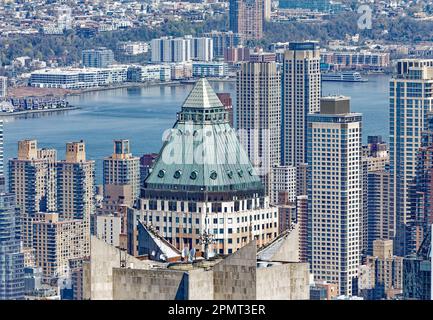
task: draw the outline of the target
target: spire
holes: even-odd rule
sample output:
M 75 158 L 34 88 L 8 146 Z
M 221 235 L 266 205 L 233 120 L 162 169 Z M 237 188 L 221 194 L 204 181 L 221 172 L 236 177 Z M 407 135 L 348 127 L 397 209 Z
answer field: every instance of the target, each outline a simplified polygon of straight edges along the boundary
M 206 108 L 223 107 L 223 105 L 214 91 L 206 78 L 200 78 L 196 83 L 194 87 L 186 99 L 182 107 L 185 108 Z

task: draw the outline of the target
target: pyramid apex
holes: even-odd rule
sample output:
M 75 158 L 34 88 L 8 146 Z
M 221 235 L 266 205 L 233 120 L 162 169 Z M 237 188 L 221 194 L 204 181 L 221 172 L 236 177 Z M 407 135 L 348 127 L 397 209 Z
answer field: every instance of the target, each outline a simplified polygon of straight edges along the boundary
M 206 108 L 223 107 L 223 105 L 214 91 L 206 78 L 200 78 L 196 83 L 194 87 L 184 102 L 182 107 L 191 108 Z

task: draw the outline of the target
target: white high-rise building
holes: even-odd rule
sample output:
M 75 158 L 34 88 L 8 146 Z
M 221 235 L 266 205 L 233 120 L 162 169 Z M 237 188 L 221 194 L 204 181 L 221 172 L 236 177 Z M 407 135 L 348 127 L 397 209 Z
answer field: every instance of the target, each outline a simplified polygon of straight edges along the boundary
M 282 164 L 285 165 L 297 166 L 306 162 L 306 118 L 308 113 L 317 113 L 320 109 L 321 84 L 320 71 L 320 52 L 317 43 L 311 42 L 303 43 L 289 43 L 289 49 L 284 53 L 283 76 L 282 124 Z
M 151 42 L 151 52 L 152 50 L 151 58 L 152 62 L 185 62 L 191 60 L 191 54 L 190 49 L 191 45 L 190 43 L 190 39 L 178 38 L 163 37 L 159 39 L 153 39 Z
M 390 81 L 390 193 L 391 215 L 396 217 L 396 225 L 394 246 L 395 254 L 402 256 L 408 254 L 407 234 L 410 217 L 410 207 L 409 186 L 416 173 L 417 151 L 421 145 L 421 132 L 426 129 L 426 113 L 433 110 L 433 59 L 406 59 L 397 61 L 397 73 Z
M 352 295 L 352 281 L 358 274 L 358 268 L 360 264 L 360 227 L 363 208 L 362 203 L 363 194 L 362 187 L 362 115 L 358 113 L 350 113 L 350 98 L 340 96 L 322 97 L 320 114 L 308 114 L 308 140 L 307 159 L 309 164 L 308 187 L 308 253 L 311 270 L 316 280 L 323 280 L 338 284 L 340 295 Z
M 289 201 L 295 203 L 296 201 L 296 167 L 292 166 L 283 166 L 277 165 L 272 168 L 272 178 L 271 191 L 270 198 L 271 204 L 277 204 L 280 191 L 281 192 L 287 192 L 288 198 Z
M 212 38 L 204 37 L 195 38 L 189 35 L 181 38 L 165 37 L 151 40 L 151 47 L 152 53 L 151 58 L 152 62 L 185 62 L 193 60 L 202 61 L 213 61 L 213 42 Z
M 7 77 L 0 76 L 0 98 L 2 98 L 6 97 L 7 93 Z
M 204 37 L 199 37 L 197 38 L 192 38 L 191 41 L 191 55 L 193 60 L 202 61 L 212 61 L 213 59 L 213 40 L 212 38 Z
M 266 193 L 270 195 L 272 167 L 280 164 L 280 121 L 281 105 L 280 94 L 281 90 L 280 83 L 280 75 L 275 62 L 247 62 L 242 65 L 237 77 L 237 128 L 239 131 L 239 138 L 241 143 L 245 149 L 250 160 L 258 172 L 265 186 Z

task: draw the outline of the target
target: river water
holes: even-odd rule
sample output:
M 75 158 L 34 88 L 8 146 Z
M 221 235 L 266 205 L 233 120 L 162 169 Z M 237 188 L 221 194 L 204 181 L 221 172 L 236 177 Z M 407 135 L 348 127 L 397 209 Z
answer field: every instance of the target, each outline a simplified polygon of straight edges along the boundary
M 129 139 L 131 143 L 131 148 L 134 155 L 140 155 L 151 152 L 158 152 L 162 144 L 162 133 L 173 125 L 176 119 L 176 115 L 193 85 L 162 85 L 142 88 L 126 88 L 86 93 L 68 98 L 70 103 L 82 108 L 78 110 L 41 114 L 34 114 L 24 117 L 4 119 L 4 161 L 17 155 L 17 141 L 24 139 L 37 139 L 40 147 L 54 148 L 58 150 L 60 159 L 64 158 L 65 142 L 85 140 L 88 158 L 97 161 L 96 173 L 97 183 L 101 183 L 102 169 L 102 159 L 112 153 L 112 139 Z M 389 76 L 383 75 L 371 75 L 368 82 L 360 83 L 324 82 L 322 88 L 322 95 L 339 94 L 351 97 L 352 111 L 363 113 L 363 137 L 365 142 L 368 135 L 381 135 L 387 140 L 389 135 L 388 112 L 388 86 Z M 230 92 L 235 105 L 235 82 L 213 82 L 212 85 L 217 92 Z

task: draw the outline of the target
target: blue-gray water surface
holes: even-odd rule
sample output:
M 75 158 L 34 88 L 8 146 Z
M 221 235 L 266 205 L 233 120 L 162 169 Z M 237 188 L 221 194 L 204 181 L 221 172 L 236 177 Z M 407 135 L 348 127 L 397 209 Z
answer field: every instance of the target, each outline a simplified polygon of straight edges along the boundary
M 127 88 L 85 93 L 81 95 L 69 97 L 70 103 L 80 107 L 79 110 L 31 115 L 15 119 L 11 118 L 5 119 L 4 128 L 4 160 L 17 156 L 17 141 L 24 139 L 37 139 L 40 147 L 54 148 L 58 150 L 60 160 L 64 157 L 65 142 L 85 140 L 88 158 L 96 161 L 96 173 L 97 183 L 101 183 L 102 169 L 102 159 L 112 153 L 112 139 L 130 139 L 132 151 L 136 156 L 151 152 L 158 152 L 162 144 L 162 133 L 173 125 L 176 119 L 176 114 L 180 109 L 182 103 L 192 88 L 192 85 L 179 85 L 173 86 L 164 85 L 139 88 Z M 352 111 L 363 113 L 363 138 L 365 142 L 368 135 L 381 135 L 387 140 L 389 135 L 388 112 L 388 85 L 389 77 L 384 75 L 371 75 L 368 82 L 360 83 L 324 82 L 322 86 L 322 95 L 339 94 L 351 97 Z M 235 82 L 213 82 L 212 85 L 217 92 L 230 92 L 235 103 Z

